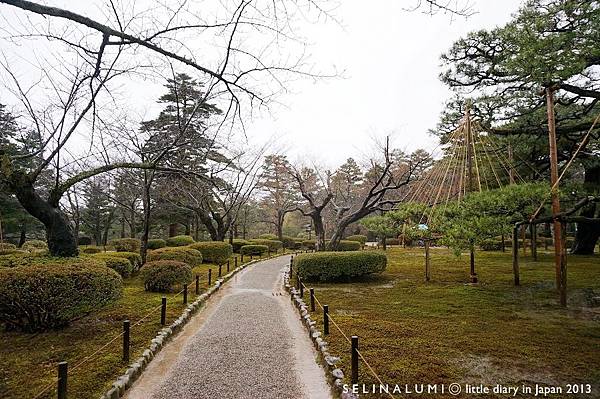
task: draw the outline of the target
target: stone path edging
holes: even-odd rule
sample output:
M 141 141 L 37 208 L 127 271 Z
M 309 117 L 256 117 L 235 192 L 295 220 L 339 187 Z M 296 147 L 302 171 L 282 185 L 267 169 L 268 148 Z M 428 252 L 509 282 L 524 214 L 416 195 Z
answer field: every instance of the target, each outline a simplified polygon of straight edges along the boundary
M 233 276 L 247 267 L 259 262 L 277 257 L 289 255 L 290 254 L 281 254 L 264 259 L 256 259 L 241 265 L 234 269 L 229 273 L 217 279 L 212 287 L 198 297 L 186 307 L 178 319 L 175 320 L 170 326 L 162 328 L 152 340 L 150 346 L 144 350 L 141 356 L 131 363 L 127 370 L 113 382 L 112 387 L 99 399 L 118 399 L 122 397 L 127 389 L 138 379 L 151 361 L 166 344 L 186 325 L 193 315 L 197 313 L 211 296 L 220 289 L 222 285 L 233 277 Z

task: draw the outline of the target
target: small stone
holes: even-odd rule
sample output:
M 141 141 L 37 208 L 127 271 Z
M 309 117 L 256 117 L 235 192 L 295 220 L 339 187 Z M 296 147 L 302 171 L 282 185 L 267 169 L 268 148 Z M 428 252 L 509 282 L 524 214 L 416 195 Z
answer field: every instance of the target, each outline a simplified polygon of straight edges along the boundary
M 117 388 L 113 387 L 106 393 L 106 396 L 111 399 L 119 399 L 120 396 Z
M 342 370 L 338 368 L 335 368 L 331 373 L 334 378 L 338 379 L 342 379 L 344 378 L 344 374 Z

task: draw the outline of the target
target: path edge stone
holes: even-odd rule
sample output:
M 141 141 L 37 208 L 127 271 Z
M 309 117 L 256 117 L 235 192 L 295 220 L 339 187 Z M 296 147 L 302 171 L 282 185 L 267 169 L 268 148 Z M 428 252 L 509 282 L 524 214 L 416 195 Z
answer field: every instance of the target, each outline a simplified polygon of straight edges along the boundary
M 316 322 L 312 319 L 308 310 L 308 306 L 301 297 L 299 291 L 291 283 L 290 271 L 284 272 L 284 288 L 289 292 L 292 303 L 297 309 L 304 327 L 317 350 L 319 360 L 326 370 L 327 381 L 335 394 L 342 399 L 358 399 L 359 395 L 349 392 L 344 392 L 345 377 L 343 371 L 336 366 L 340 360 L 340 356 L 333 356 L 329 351 L 328 343 L 323 339 L 324 335 L 316 327 Z
M 102 395 L 99 399 L 120 399 L 125 393 L 142 374 L 146 368 L 166 344 L 176 336 L 191 319 L 203 306 L 208 299 L 215 293 L 229 280 L 236 274 L 246 268 L 260 262 L 291 254 L 284 253 L 260 259 L 256 259 L 241 265 L 234 269 L 229 273 L 217 279 L 213 285 L 206 291 L 197 297 L 195 301 L 189 303 L 178 318 L 168 326 L 161 329 L 151 341 L 149 346 L 145 349 L 139 357 L 132 362 L 123 374 L 116 378 L 113 383 L 111 388 Z

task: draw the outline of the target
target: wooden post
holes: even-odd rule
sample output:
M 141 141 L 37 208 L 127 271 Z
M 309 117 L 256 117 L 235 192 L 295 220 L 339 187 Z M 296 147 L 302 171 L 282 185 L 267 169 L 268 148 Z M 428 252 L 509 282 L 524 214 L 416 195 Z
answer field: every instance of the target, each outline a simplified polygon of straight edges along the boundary
M 430 281 L 430 250 L 429 252 L 430 247 L 430 243 L 428 239 L 424 239 L 425 255 L 425 281 Z
M 310 294 L 310 308 L 313 313 L 315 310 L 315 301 L 314 288 L 310 288 L 309 290 Z
M 509 141 L 508 146 L 508 152 L 509 172 L 509 184 L 513 184 L 515 183 L 514 174 L 514 169 L 513 165 L 514 165 L 513 155 L 513 151 L 511 143 Z
M 128 320 L 124 320 L 123 323 L 123 361 L 125 362 L 129 362 L 130 358 L 130 321 Z
M 563 226 L 561 222 L 558 218 L 560 211 L 560 204 L 558 188 L 558 165 L 557 156 L 556 133 L 554 110 L 554 88 L 547 86 L 546 92 L 549 138 L 551 182 L 552 188 L 551 195 L 554 232 L 555 261 L 556 275 L 556 284 L 560 299 L 561 306 L 566 307 L 566 266 L 566 255 L 563 242 Z
M 358 353 L 358 336 L 352 336 L 351 339 L 351 384 L 358 384 L 358 369 L 359 361 L 358 363 L 359 358 Z
M 478 281 L 477 275 L 475 271 L 475 256 L 474 245 L 470 245 L 470 282 L 473 283 L 477 283 Z
M 230 260 L 228 260 L 227 263 L 227 267 L 226 269 L 228 274 L 230 271 Z
M 183 295 L 183 304 L 187 304 L 188 300 L 188 284 L 184 284 Z
M 304 292 L 304 285 L 303 285 L 301 280 L 299 276 L 298 278 L 298 283 L 300 287 L 300 297 L 303 298 Z
M 200 278 L 198 274 L 196 274 L 195 283 L 195 289 L 196 295 L 199 295 L 200 291 Z
M 242 254 L 240 254 L 240 258 L 242 258 L 240 260 L 243 265 L 243 263 L 244 255 Z
M 329 335 L 329 315 L 328 317 L 329 310 L 328 305 L 323 305 L 323 334 L 325 335 Z
M 210 289 L 210 287 L 212 283 L 212 269 L 209 269 L 208 272 L 208 286 Z
M 58 399 L 67 399 L 67 390 L 68 368 L 68 363 L 63 361 L 63 362 L 58 363 L 58 379 L 57 383 Z
M 513 236 L 512 251 L 513 270 L 514 278 L 514 286 L 520 286 L 519 263 L 518 253 L 519 247 L 519 239 L 518 235 L 519 227 L 515 225 L 512 236 Z
M 531 245 L 531 249 L 533 260 L 536 261 L 538 260 L 537 251 L 537 225 L 534 223 L 530 224 Z
M 237 268 L 238 266 L 238 258 L 236 255 L 234 258 L 234 268 Z
M 219 264 L 218 275 L 219 279 L 222 275 L 222 264 Z
M 162 297 L 161 302 L 161 325 L 165 325 L 166 323 L 166 313 L 167 299 L 166 297 Z
M 506 250 L 505 236 L 504 233 L 502 233 L 501 238 L 501 248 L 502 252 L 505 252 Z
M 527 254 L 526 249 L 527 245 L 526 238 L 526 227 L 527 226 L 523 225 L 521 227 L 521 238 L 523 250 L 523 255 L 526 256 Z

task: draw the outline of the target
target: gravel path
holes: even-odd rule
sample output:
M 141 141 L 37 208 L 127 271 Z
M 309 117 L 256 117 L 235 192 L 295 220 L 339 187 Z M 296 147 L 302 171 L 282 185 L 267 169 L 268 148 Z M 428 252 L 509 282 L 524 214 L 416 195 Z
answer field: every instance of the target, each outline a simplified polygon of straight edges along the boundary
M 331 398 L 323 369 L 314 361 L 316 353 L 291 304 L 281 285 L 282 272 L 290 262 L 287 256 L 261 262 L 244 270 L 227 283 L 220 296 L 214 299 L 218 302 L 199 313 L 209 312 L 202 321 L 189 325 L 194 331 L 184 331 L 178 345 L 176 341 L 164 348 L 145 373 L 128 392 L 127 399 L 149 398 L 153 399 L 216 398 Z

